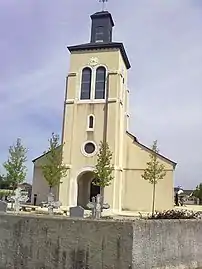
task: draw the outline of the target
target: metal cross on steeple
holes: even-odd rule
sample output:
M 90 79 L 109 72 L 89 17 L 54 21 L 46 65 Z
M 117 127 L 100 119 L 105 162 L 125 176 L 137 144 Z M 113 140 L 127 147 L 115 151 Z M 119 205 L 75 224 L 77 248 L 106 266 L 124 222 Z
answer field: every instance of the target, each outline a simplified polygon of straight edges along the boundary
M 106 6 L 105 2 L 106 3 L 109 1 L 107 0 L 99 0 L 99 2 L 102 2 L 102 11 L 104 11 Z

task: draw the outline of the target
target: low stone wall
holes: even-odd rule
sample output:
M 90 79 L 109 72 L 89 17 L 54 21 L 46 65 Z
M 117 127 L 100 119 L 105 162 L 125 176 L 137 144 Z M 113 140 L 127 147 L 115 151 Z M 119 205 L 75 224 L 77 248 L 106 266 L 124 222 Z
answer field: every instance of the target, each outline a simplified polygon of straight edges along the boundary
M 0 269 L 85 269 L 108 269 L 125 269 L 132 268 L 132 244 L 133 228 L 130 222 L 123 225 L 121 222 L 105 221 L 73 220 L 68 218 L 39 216 L 41 217 L 26 216 L 0 215 Z
M 127 221 L 104 221 L 82 220 L 75 220 L 63 217 L 55 217 L 23 215 L 16 216 L 12 215 L 0 214 L 0 269 L 108 269 L 120 269 L 183 268 L 202 268 L 202 222 L 193 220 L 169 221 L 148 220 L 150 221 L 138 220 L 133 222 Z
M 202 269 L 202 221 L 192 220 L 150 220 L 146 221 L 136 221 L 133 225 L 133 247 L 132 256 L 134 268 L 143 269 L 155 268 L 158 269 L 169 269 L 173 268 L 186 269 L 198 268 Z

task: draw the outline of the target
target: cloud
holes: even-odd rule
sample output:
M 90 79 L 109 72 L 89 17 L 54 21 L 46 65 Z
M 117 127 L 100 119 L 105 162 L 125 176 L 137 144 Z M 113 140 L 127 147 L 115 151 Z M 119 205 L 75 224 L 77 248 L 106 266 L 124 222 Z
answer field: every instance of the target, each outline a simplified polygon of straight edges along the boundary
M 200 182 L 202 177 L 201 166 L 202 147 L 200 142 L 202 134 L 202 108 L 201 104 L 202 96 L 201 90 L 202 84 L 202 39 L 201 35 L 202 19 L 202 6 L 200 0 L 193 1 L 189 0 L 128 0 L 117 5 L 117 1 L 111 0 L 108 5 L 115 21 L 114 40 L 123 41 L 132 65 L 129 75 L 130 101 L 130 126 L 133 133 L 146 145 L 150 145 L 154 139 L 158 139 L 160 149 L 162 153 L 178 162 L 175 177 L 177 185 L 183 185 L 188 188 L 193 187 Z M 31 0 L 12 1 L 1 0 L 0 5 L 0 16 L 2 22 L 0 26 L 0 54 L 1 58 L 0 73 L 0 122 L 2 129 L 0 143 L 0 162 L 6 160 L 8 147 L 18 136 L 22 137 L 29 150 L 29 171 L 28 180 L 32 179 L 32 165 L 30 160 L 42 153 L 47 146 L 47 141 L 52 131 L 61 133 L 62 114 L 65 83 L 65 77 L 68 71 L 69 56 L 65 46 L 89 41 L 90 31 L 90 15 L 100 9 L 99 4 L 92 0 L 88 1 L 62 0 L 58 2 L 37 1 Z

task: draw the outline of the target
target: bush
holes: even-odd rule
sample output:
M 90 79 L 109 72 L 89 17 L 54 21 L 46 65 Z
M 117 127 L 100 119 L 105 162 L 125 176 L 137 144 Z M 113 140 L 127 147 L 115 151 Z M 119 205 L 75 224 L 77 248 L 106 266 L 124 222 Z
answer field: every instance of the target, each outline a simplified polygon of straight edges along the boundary
M 168 211 L 158 212 L 154 212 L 156 213 L 152 216 L 148 216 L 148 219 L 196 219 L 200 218 L 201 213 L 200 212 L 196 212 L 185 210 L 166 210 Z
M 13 191 L 12 190 L 0 189 L 0 199 L 4 198 L 3 197 L 12 195 Z

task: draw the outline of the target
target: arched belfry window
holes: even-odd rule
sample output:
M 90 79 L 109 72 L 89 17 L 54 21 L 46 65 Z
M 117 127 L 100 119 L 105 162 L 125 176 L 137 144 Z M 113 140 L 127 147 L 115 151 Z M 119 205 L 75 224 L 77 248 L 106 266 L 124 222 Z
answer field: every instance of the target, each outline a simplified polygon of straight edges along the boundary
M 96 42 L 103 42 L 104 36 L 104 27 L 100 26 L 98 26 L 97 28 L 96 26 L 95 33 L 95 38 Z
M 84 68 L 82 72 L 81 90 L 80 100 L 81 99 L 83 100 L 90 99 L 91 93 L 91 86 L 92 70 L 89 68 Z
M 98 67 L 96 71 L 96 75 L 95 90 L 95 99 L 105 99 L 105 95 L 106 81 L 106 69 L 103 67 Z
M 87 126 L 87 130 L 90 131 L 94 130 L 95 120 L 95 116 L 93 115 L 89 115 L 88 117 Z

